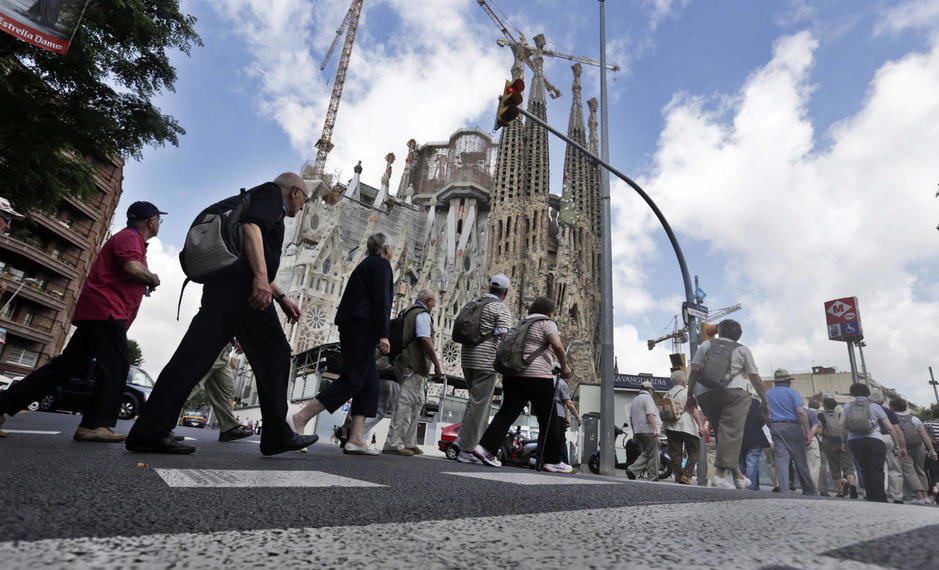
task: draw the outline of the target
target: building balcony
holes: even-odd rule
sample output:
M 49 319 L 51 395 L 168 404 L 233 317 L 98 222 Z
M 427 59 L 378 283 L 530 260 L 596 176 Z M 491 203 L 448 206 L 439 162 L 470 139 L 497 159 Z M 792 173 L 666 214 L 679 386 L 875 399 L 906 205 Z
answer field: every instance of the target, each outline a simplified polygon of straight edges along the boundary
M 58 236 L 72 244 L 77 246 L 84 250 L 89 248 L 90 244 L 88 237 L 91 233 L 89 229 L 82 228 L 76 225 L 69 226 L 66 222 L 57 219 L 37 212 L 33 212 L 34 218 L 37 223 L 43 227 L 48 229 Z
M 77 265 L 78 259 L 73 256 L 62 254 L 57 257 L 53 257 L 50 253 L 40 249 L 36 243 L 30 243 L 24 242 L 6 235 L 0 235 L 0 249 L 4 249 L 21 255 L 70 279 L 74 279 L 78 277 Z
M 8 335 L 18 336 L 36 342 L 47 344 L 53 342 L 53 336 L 52 334 L 54 321 L 50 318 L 32 314 L 28 314 L 24 317 L 21 317 L 15 320 L 4 317 L 0 317 L 0 327 L 6 328 Z
M 63 194 L 63 200 L 77 209 L 89 218 L 93 220 L 96 220 L 102 216 L 99 210 L 102 207 L 103 201 L 99 195 L 86 200 L 83 200 L 75 196 L 68 194 Z
M 34 284 L 28 283 L 21 287 L 19 286 L 23 283 L 10 274 L 4 274 L 0 273 L 0 281 L 5 282 L 7 286 L 7 294 L 12 295 L 19 287 L 19 292 L 16 297 L 26 299 L 46 307 L 61 311 L 66 309 L 65 293 L 54 288 L 40 289 L 35 287 Z

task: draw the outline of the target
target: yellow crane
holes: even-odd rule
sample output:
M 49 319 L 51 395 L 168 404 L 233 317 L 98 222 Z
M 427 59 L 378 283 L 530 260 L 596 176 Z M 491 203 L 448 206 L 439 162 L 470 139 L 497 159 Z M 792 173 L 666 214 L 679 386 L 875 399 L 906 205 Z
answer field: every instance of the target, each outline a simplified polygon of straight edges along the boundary
M 677 355 L 681 350 L 681 344 L 687 341 L 687 335 L 688 331 L 687 326 L 680 329 L 678 327 L 678 316 L 674 316 L 674 330 L 672 333 L 656 339 L 651 339 L 646 342 L 649 350 L 653 350 L 658 343 L 668 340 L 672 340 L 673 348 L 672 353 Z M 704 323 L 709 323 L 721 319 L 725 316 L 741 309 L 742 305 L 738 303 L 730 307 L 720 308 L 709 314 L 707 318 L 702 320 L 702 331 L 704 328 Z M 707 339 L 702 337 L 702 341 Z
M 364 0 L 353 0 L 320 67 L 320 71 L 325 69 L 337 46 L 344 32 L 345 38 L 335 77 L 329 106 L 327 111 L 321 136 L 314 145 L 317 149 L 317 154 L 312 164 L 312 171 L 304 166 L 304 174 L 308 173 L 313 176 L 322 175 L 328 153 L 332 150 L 333 146 L 331 139 L 342 94 L 350 57 Z
M 497 39 L 498 45 L 503 46 L 521 45 L 525 53 L 524 62 L 534 72 L 534 65 L 530 56 L 535 53 L 536 48 L 526 43 L 526 39 L 523 33 L 511 23 L 506 24 L 507 20 L 504 15 L 501 18 L 486 0 L 476 0 L 480 6 L 497 26 L 505 37 Z M 585 64 L 600 67 L 600 62 L 581 56 L 548 50 L 542 50 L 543 55 L 565 59 Z M 561 95 L 560 91 L 545 78 L 545 86 L 551 98 L 557 98 Z M 619 71 L 620 67 L 616 65 L 606 65 L 607 69 L 614 71 Z M 518 38 L 510 31 L 509 26 L 514 29 Z

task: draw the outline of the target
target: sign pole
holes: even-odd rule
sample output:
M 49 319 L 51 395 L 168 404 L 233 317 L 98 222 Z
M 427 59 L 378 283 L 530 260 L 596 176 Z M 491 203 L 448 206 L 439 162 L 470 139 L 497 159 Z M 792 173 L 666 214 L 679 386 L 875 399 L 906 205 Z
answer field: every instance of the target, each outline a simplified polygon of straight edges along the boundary
M 854 346 L 852 342 L 846 342 L 847 347 L 850 365 L 852 376 L 853 383 L 858 383 L 859 381 L 857 367 L 854 350 Z
M 866 382 L 868 385 L 870 380 L 866 365 L 865 356 L 864 358 L 863 346 L 866 344 L 862 341 L 857 341 L 858 352 L 860 356 L 862 373 L 863 373 Z
M 938 405 L 939 403 L 939 391 L 937 391 L 937 384 L 939 384 L 935 379 L 933 373 L 932 367 L 930 365 L 929 369 L 930 377 L 931 379 L 929 383 L 933 386 L 935 397 Z

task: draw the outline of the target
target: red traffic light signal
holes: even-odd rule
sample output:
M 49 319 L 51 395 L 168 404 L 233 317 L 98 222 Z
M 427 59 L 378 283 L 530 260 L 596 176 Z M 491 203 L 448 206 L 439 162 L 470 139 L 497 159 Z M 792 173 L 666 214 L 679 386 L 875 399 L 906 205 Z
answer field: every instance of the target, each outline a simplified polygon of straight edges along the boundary
M 523 102 L 524 81 L 520 78 L 513 81 L 506 81 L 503 94 L 500 99 L 496 120 L 496 129 L 506 126 L 519 115 L 518 105 Z

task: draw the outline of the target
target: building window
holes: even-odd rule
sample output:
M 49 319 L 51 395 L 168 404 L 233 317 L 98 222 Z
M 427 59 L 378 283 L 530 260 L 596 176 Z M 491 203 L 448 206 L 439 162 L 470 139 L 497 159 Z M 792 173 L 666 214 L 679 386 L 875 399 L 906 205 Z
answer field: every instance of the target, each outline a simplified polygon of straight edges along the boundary
M 323 262 L 323 273 L 328 275 L 331 265 L 330 261 L 331 260 L 327 259 Z
M 12 345 L 8 345 L 4 352 L 3 361 L 10 364 L 31 368 L 35 367 L 38 361 L 39 353 L 34 351 L 27 350 L 23 347 Z

